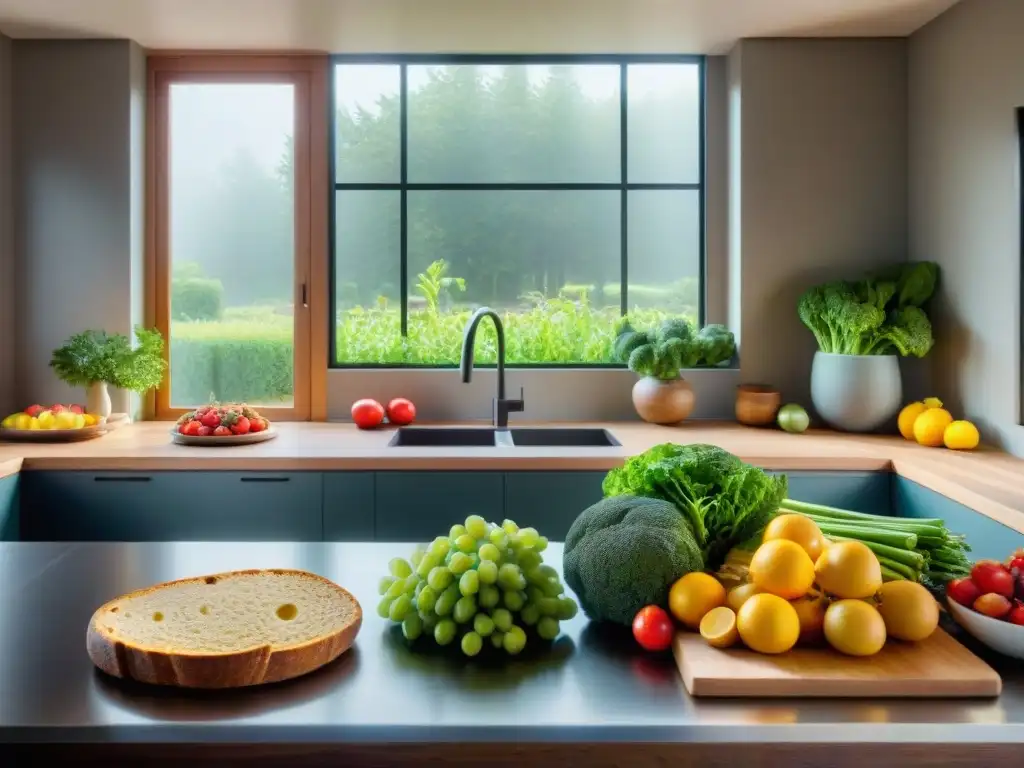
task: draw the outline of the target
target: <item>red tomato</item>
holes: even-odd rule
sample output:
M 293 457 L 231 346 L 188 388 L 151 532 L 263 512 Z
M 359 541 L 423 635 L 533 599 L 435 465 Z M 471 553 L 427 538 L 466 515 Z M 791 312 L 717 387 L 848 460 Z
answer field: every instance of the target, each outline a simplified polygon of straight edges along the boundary
M 667 613 L 661 608 L 655 605 L 645 607 L 639 611 L 633 621 L 633 633 L 636 640 L 646 651 L 664 651 L 670 647 L 674 632 L 674 626 Z
M 974 566 L 971 573 L 971 578 L 982 594 L 993 593 L 1008 598 L 1013 597 L 1014 593 L 1013 577 L 1003 565 L 994 561 L 979 561 Z
M 390 401 L 387 406 L 387 416 L 390 423 L 401 426 L 407 425 L 412 423 L 416 416 L 416 409 L 414 404 L 409 400 L 405 398 L 395 398 Z
M 372 429 L 380 425 L 383 421 L 385 414 L 385 409 L 378 401 L 368 398 L 364 398 L 356 401 L 352 406 L 351 413 L 354 423 L 361 429 Z
M 1009 614 L 1007 620 L 1011 623 L 1018 625 L 1024 625 L 1024 604 L 1018 601 Z
M 1024 573 L 1024 556 L 1015 556 L 1010 562 L 1009 567 L 1012 571 L 1013 568 L 1017 568 L 1020 572 Z
M 1001 595 L 993 593 L 987 593 L 980 596 L 975 602 L 973 606 L 974 610 L 982 614 L 993 618 L 1000 619 L 1007 617 L 1013 607 L 1011 602 L 1005 597 Z
M 969 576 L 964 578 L 951 580 L 947 585 L 946 591 L 949 598 L 962 605 L 968 607 L 972 607 L 975 601 L 982 593 L 974 583 Z

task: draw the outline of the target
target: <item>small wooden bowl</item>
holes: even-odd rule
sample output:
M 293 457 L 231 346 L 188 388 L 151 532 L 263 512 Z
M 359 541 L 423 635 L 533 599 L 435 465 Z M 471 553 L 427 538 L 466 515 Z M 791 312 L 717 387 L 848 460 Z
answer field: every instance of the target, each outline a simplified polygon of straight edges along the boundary
M 736 420 L 740 423 L 749 426 L 768 426 L 774 424 L 781 404 L 781 392 L 767 385 L 747 384 L 738 385 L 735 407 Z

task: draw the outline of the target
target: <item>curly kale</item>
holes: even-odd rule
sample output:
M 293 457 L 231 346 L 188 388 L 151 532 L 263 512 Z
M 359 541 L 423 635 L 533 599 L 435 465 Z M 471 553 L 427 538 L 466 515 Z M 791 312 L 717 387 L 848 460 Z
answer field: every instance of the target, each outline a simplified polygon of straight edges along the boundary
M 608 473 L 602 486 L 605 497 L 630 495 L 661 499 L 671 502 L 688 522 L 702 553 L 706 568 L 717 569 L 731 548 L 757 534 L 775 514 L 788 489 L 787 476 L 772 476 L 717 446 L 705 444 L 681 445 L 666 443 L 654 447 L 644 453 L 627 460 L 624 465 Z
M 924 356 L 933 346 L 932 328 L 927 316 L 921 307 L 930 297 L 938 281 L 938 267 L 930 262 L 910 262 L 858 281 L 832 281 L 809 288 L 798 300 L 798 315 L 807 328 L 813 333 L 821 352 L 850 355 L 872 355 L 891 354 Z

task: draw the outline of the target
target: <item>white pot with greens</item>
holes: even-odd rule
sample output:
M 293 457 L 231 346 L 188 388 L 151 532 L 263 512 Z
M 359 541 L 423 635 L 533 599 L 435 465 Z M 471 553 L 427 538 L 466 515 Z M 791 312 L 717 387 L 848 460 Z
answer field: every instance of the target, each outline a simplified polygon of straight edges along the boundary
M 713 324 L 696 331 L 685 318 L 669 318 L 656 329 L 642 332 L 634 329 L 627 319 L 622 322 L 613 345 L 613 355 L 617 361 L 626 363 L 629 369 L 641 377 L 635 384 L 632 391 L 633 404 L 639 416 L 649 423 L 664 425 L 679 423 L 690 415 L 695 405 L 695 397 L 691 386 L 681 375 L 684 369 L 717 366 L 732 359 L 735 352 L 734 335 L 722 325 Z
M 923 308 L 935 291 L 939 275 L 939 267 L 931 262 L 907 262 L 857 281 L 834 281 L 813 287 L 803 294 L 798 305 L 800 320 L 814 333 L 819 348 L 814 357 L 811 373 L 811 399 L 817 413 L 829 426 L 842 431 L 861 433 L 876 431 L 892 419 L 900 409 L 903 397 L 899 357 L 924 357 L 934 344 L 931 323 Z
M 161 385 L 166 367 L 163 353 L 164 345 L 162 334 L 155 330 L 148 330 L 141 326 L 133 329 L 137 345 L 126 335 L 90 330 L 74 335 L 53 352 L 50 365 L 59 379 L 72 386 L 86 388 L 87 396 L 86 411 L 100 419 L 108 418 L 112 411 L 110 388 L 142 393 Z

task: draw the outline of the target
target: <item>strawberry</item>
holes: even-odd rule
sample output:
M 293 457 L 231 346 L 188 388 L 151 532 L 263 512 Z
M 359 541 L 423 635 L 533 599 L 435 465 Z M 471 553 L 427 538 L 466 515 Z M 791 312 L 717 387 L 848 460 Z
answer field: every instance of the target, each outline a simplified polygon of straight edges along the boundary
M 224 425 L 220 425 L 214 429 L 213 434 L 215 436 L 230 436 L 232 433 L 230 429 Z
M 189 436 L 198 436 L 198 432 L 202 425 L 197 421 L 189 421 L 185 426 L 185 432 L 182 433 Z
M 200 427 L 197 431 L 197 436 L 201 436 L 203 437 L 210 436 L 214 433 L 214 428 L 205 425 Z
M 72 404 L 69 408 L 70 411 L 77 414 L 84 414 L 84 409 L 81 405 L 77 404 Z
M 242 415 L 237 418 L 235 422 L 230 428 L 232 433 L 241 435 L 250 432 L 250 421 L 246 416 Z
M 257 417 L 250 420 L 250 427 L 249 429 L 250 433 L 255 433 L 265 431 L 268 427 L 266 420 L 260 417 Z
M 214 429 L 221 424 L 221 420 L 216 412 L 209 411 L 201 416 L 200 420 L 203 426 Z
M 232 410 L 227 410 L 221 415 L 220 420 L 221 424 L 230 428 L 235 424 L 238 419 L 238 415 L 236 411 Z
M 188 428 L 189 422 L 180 422 L 178 425 L 177 430 L 179 434 L 186 435 L 188 434 Z

